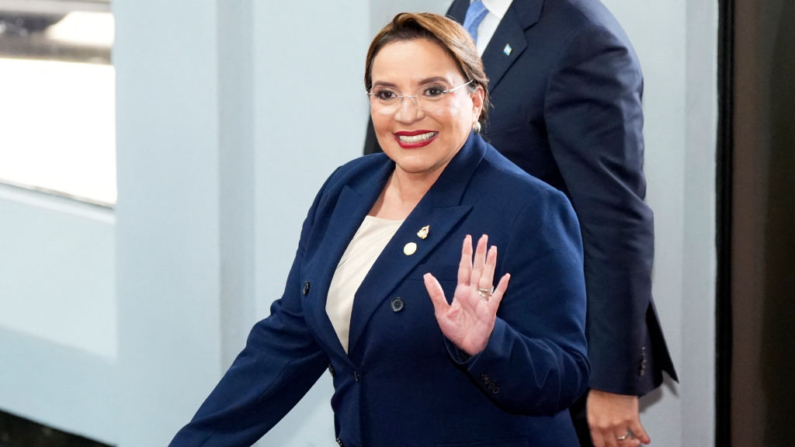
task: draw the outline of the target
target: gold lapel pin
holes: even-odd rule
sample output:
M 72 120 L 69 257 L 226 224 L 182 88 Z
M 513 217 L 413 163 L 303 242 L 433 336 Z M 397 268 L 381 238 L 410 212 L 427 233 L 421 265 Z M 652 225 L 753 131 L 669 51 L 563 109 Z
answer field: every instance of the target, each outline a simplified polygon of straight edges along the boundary
M 426 225 L 419 230 L 417 234 L 418 237 L 423 240 L 427 238 L 429 233 L 430 226 Z
M 410 242 L 405 245 L 403 250 L 405 255 L 410 256 L 414 254 L 416 252 L 417 248 L 417 244 L 413 242 Z
M 506 44 L 503 51 L 506 56 L 510 56 L 512 52 L 512 46 L 511 48 L 510 44 Z

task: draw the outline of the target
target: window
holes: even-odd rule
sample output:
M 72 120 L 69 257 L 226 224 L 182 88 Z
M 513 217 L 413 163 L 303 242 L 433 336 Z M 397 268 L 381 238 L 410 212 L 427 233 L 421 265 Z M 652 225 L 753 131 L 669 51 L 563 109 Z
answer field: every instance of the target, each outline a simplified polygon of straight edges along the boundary
M 114 24 L 108 0 L 0 0 L 0 183 L 53 193 L 112 207 L 116 200 L 115 145 L 115 73 L 111 63 L 111 49 L 114 37 Z

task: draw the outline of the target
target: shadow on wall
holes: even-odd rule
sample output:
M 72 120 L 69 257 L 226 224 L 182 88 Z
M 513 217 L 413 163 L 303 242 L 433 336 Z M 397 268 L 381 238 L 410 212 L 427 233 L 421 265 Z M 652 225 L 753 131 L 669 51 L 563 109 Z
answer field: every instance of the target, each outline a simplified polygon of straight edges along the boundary
M 783 2 L 778 20 L 778 31 L 773 46 L 770 86 L 770 130 L 768 204 L 765 220 L 765 276 L 764 280 L 765 300 L 763 314 L 761 365 L 765 397 L 767 404 L 764 446 L 779 447 L 791 446 L 795 437 L 795 381 L 795 332 L 792 327 L 795 320 L 795 266 L 795 209 L 793 199 L 795 195 L 795 86 L 792 81 L 795 71 L 795 3 L 787 0 Z
M 673 396 L 678 399 L 679 395 L 678 384 L 665 373 L 662 385 L 643 396 L 639 403 L 640 411 L 642 413 L 663 399 L 664 395 L 669 393 Z
M 0 411 L 0 447 L 111 447 L 111 446 L 74 435 L 7 413 Z

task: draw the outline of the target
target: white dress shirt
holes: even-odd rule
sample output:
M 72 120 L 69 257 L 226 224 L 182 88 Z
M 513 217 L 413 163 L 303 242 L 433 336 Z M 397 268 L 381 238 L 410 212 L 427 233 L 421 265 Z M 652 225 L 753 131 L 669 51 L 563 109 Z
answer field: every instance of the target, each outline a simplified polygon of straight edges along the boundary
M 513 0 L 482 0 L 483 4 L 487 8 L 488 12 L 478 27 L 477 40 L 476 44 L 479 55 L 482 56 L 484 52 L 495 32 L 500 22 L 506 13 Z

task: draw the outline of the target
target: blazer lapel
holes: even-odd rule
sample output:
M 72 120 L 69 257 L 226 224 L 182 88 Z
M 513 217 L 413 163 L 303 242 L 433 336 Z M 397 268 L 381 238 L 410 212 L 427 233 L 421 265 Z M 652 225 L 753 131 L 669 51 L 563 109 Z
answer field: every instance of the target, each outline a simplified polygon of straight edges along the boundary
M 494 90 L 510 67 L 526 49 L 527 45 L 525 30 L 537 23 L 540 17 L 543 4 L 543 0 L 517 0 L 513 2 L 500 22 L 498 27 L 491 39 L 482 57 L 489 80 L 489 93 Z
M 461 198 L 475 169 L 485 153 L 485 144 L 479 136 L 471 135 L 467 142 L 446 168 L 439 178 L 407 218 L 382 252 L 360 286 L 355 296 L 350 325 L 349 342 L 349 354 L 354 352 L 369 320 L 374 312 L 411 271 L 416 268 L 471 210 L 471 205 L 460 205 Z M 421 239 L 417 234 L 420 229 L 426 225 L 430 225 L 430 231 L 426 239 Z M 407 256 L 403 248 L 410 243 L 416 244 L 416 252 Z
M 345 353 L 326 311 L 327 294 L 337 265 L 348 245 L 380 194 L 393 168 L 393 163 L 389 161 L 368 181 L 356 186 L 345 185 L 342 189 L 331 216 L 322 242 L 312 263 L 307 267 L 311 271 L 315 271 L 319 275 L 314 281 L 312 289 L 325 291 L 318 299 L 312 302 L 311 309 L 308 313 L 314 321 L 322 336 L 319 337 L 328 348 L 346 358 Z

